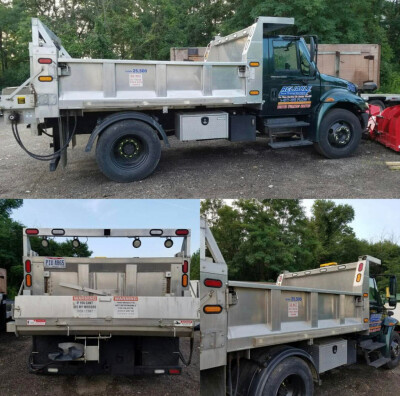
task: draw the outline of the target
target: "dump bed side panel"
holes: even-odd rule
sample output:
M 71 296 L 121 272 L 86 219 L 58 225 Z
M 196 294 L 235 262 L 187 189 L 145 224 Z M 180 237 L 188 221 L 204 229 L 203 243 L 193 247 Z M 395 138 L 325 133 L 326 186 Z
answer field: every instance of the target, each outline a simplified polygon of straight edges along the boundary
M 60 58 L 57 62 L 67 65 L 69 73 L 59 78 L 59 91 L 60 109 L 84 109 L 88 110 L 130 108 L 159 108 L 165 106 L 188 107 L 196 105 L 236 105 L 248 103 L 261 103 L 260 96 L 254 97 L 248 94 L 248 73 L 240 71 L 244 66 L 246 70 L 246 63 L 241 62 L 213 63 L 196 62 L 132 61 L 105 60 L 65 59 Z
M 369 306 L 368 291 L 369 268 L 367 260 L 361 260 L 357 262 L 343 265 L 326 267 L 295 273 L 284 273 L 279 276 L 277 284 L 246 282 L 229 282 L 229 287 L 233 288 L 237 298 L 235 303 L 229 307 L 228 316 L 228 352 L 232 351 L 279 344 L 348 333 L 367 332 L 369 328 Z

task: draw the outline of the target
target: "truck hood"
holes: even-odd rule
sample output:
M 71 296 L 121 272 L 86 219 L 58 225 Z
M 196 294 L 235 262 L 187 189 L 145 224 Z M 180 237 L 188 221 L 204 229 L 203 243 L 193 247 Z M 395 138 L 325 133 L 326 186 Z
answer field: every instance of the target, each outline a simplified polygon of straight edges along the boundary
M 322 89 L 325 91 L 335 88 L 343 88 L 354 94 L 358 93 L 357 92 L 357 86 L 351 82 L 340 78 L 324 74 L 320 74 L 321 82 Z

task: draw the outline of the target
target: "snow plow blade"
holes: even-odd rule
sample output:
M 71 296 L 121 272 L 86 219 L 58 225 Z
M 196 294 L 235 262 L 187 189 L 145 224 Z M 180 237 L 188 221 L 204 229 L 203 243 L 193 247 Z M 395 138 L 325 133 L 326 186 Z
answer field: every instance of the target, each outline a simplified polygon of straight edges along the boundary
M 400 150 L 400 105 L 387 108 L 381 112 L 379 107 L 377 106 L 370 105 L 370 112 L 371 116 L 369 124 L 369 135 L 371 139 L 375 140 L 398 153 Z

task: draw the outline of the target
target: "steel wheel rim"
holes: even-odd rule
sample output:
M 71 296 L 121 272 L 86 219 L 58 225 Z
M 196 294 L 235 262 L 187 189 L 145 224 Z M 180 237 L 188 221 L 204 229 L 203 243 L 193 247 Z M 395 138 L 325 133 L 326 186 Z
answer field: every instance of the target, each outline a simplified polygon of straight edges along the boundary
M 110 149 L 111 159 L 114 165 L 120 168 L 128 168 L 137 167 L 143 163 L 147 158 L 149 154 L 149 149 L 147 143 L 137 136 L 132 134 L 133 135 L 125 135 L 116 139 L 112 144 Z
M 353 133 L 352 128 L 350 124 L 344 121 L 337 121 L 330 126 L 328 130 L 328 140 L 330 145 L 337 148 L 344 148 L 349 144 L 352 139 Z
M 392 340 L 391 345 L 391 354 L 392 360 L 396 360 L 400 355 L 400 346 L 398 340 Z
M 283 379 L 277 391 L 276 396 L 306 396 L 305 391 L 305 385 L 303 380 L 301 376 L 294 374 L 292 374 Z

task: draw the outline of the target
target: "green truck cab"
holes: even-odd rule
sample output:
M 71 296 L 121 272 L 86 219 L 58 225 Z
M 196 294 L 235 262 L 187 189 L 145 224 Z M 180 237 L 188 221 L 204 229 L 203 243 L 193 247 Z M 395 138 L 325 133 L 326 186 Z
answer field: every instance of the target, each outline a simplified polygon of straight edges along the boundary
M 367 126 L 369 117 L 367 104 L 357 93 L 356 85 L 348 81 L 319 73 L 317 65 L 318 44 L 316 36 L 310 36 L 310 51 L 303 36 L 263 36 L 263 98 L 264 102 L 260 115 L 271 140 L 270 145 L 276 148 L 309 144 L 313 143 L 318 152 L 329 158 L 338 158 L 347 156 L 353 153 L 359 144 L 363 131 Z M 276 138 L 286 135 L 285 131 L 291 132 L 295 131 L 299 132 L 300 139 L 281 142 L 275 142 Z
M 397 295 L 397 278 L 393 275 L 389 277 L 389 285 L 386 289 L 386 293 L 381 294 L 377 285 L 376 277 L 369 277 L 369 305 L 370 309 L 369 326 L 369 336 L 363 336 L 363 338 L 359 345 L 364 346 L 364 355 L 367 362 L 370 365 L 376 366 L 382 363 L 389 369 L 395 368 L 400 362 L 400 324 L 393 311 L 395 310 L 398 302 Z

